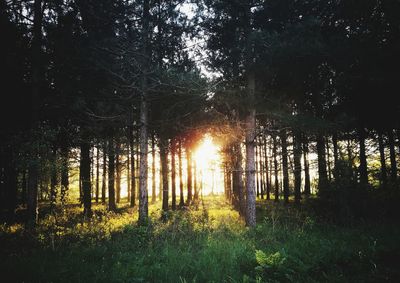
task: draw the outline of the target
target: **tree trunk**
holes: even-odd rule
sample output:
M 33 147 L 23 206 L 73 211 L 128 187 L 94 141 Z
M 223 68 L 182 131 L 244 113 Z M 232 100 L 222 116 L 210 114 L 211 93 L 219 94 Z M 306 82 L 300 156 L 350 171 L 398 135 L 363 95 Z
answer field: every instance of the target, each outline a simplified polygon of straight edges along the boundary
M 326 165 L 325 143 L 325 140 L 323 135 L 318 133 L 317 138 L 317 145 L 318 165 L 318 177 L 319 175 L 318 183 L 318 187 L 319 191 L 320 191 L 327 188 L 328 186 L 328 181 Z
M 113 138 L 112 136 L 109 140 L 108 147 L 108 195 L 109 205 L 108 207 L 109 211 L 116 211 L 115 194 L 115 189 L 114 185 L 115 183 L 115 151 L 114 153 L 115 147 Z
M 295 202 L 296 204 L 300 204 L 301 196 L 301 170 L 302 172 L 301 163 L 301 154 L 302 156 L 301 147 L 301 137 L 299 132 L 295 131 L 294 134 L 293 140 L 294 144 L 294 173 L 295 181 L 294 188 Z
M 190 204 L 192 200 L 192 159 L 191 152 L 189 148 L 189 146 L 187 146 L 186 149 L 187 168 L 187 188 L 188 192 L 187 197 L 187 205 L 191 205 Z
M 168 141 L 161 138 L 160 137 L 160 142 L 159 146 L 160 152 L 161 165 L 162 177 L 162 187 L 163 191 L 162 200 L 162 210 L 167 212 L 169 208 L 168 204 L 169 196 L 169 187 L 168 176 L 169 172 L 168 161 Z
M 42 79 L 41 64 L 42 26 L 43 15 L 42 0 L 34 0 L 34 21 L 33 26 L 32 55 L 32 109 L 31 130 L 35 130 L 38 122 L 40 85 Z M 35 227 L 37 221 L 38 211 L 38 191 L 39 169 L 39 149 L 37 148 L 36 141 L 33 141 L 33 148 L 30 162 L 28 168 L 28 187 L 27 210 L 27 220 L 26 224 L 28 229 L 31 229 Z
M 381 131 L 379 131 L 378 134 L 378 144 L 380 156 L 381 169 L 380 172 L 380 180 L 383 187 L 386 187 L 387 181 L 387 171 L 386 167 L 385 148 L 383 139 L 383 135 Z
M 91 217 L 92 213 L 91 206 L 91 176 L 90 174 L 91 170 L 90 149 L 90 145 L 88 141 L 83 140 L 81 144 L 81 165 L 80 172 L 82 185 L 83 199 L 84 209 L 84 213 L 85 217 Z
M 326 140 L 326 149 L 327 161 L 328 175 L 328 179 L 330 183 L 332 180 L 332 172 L 331 163 L 329 143 L 329 137 L 327 137 Z
M 397 178 L 397 164 L 396 159 L 395 144 L 394 139 L 393 130 L 389 130 L 388 133 L 388 140 L 390 153 L 390 157 L 391 171 L 390 178 L 392 183 L 395 183 Z
M 304 137 L 303 148 L 304 169 L 305 175 L 304 194 L 308 197 L 311 193 L 310 171 L 309 164 L 309 156 L 308 158 L 309 149 L 308 142 L 306 137 Z
M 246 160 L 245 164 L 246 166 L 246 225 L 253 228 L 256 224 L 256 203 L 255 180 L 255 129 L 256 125 L 255 116 L 256 113 L 254 104 L 255 96 L 255 75 L 252 71 L 248 75 L 248 99 L 252 102 L 246 118 L 245 129 Z
M 100 151 L 99 146 L 97 146 L 96 155 L 96 173 L 95 196 L 95 200 L 97 204 L 99 201 L 99 181 L 100 175 L 100 166 L 99 161 L 100 159 L 99 154 L 100 156 Z
M 153 133 L 151 141 L 152 155 L 152 199 L 152 203 L 155 203 L 156 201 L 156 169 L 155 165 L 156 161 L 155 140 L 155 137 Z
M 184 206 L 184 195 L 183 178 L 183 172 L 182 155 L 182 142 L 183 141 L 179 140 L 179 149 L 178 153 L 179 165 L 179 179 L 180 197 L 180 201 L 179 206 L 182 207 Z
M 130 173 L 131 177 L 130 182 L 131 180 L 131 184 L 130 203 L 130 207 L 135 207 L 136 203 L 136 177 L 135 154 L 134 137 L 133 130 L 133 126 L 131 126 L 129 132 L 130 156 Z
M 257 143 L 256 141 L 255 150 L 255 171 L 256 193 L 256 197 L 258 198 L 260 197 L 260 193 L 259 176 L 260 169 L 259 166 L 259 148 Z
M 282 155 L 283 185 L 284 202 L 287 203 L 289 202 L 289 182 L 288 161 L 287 140 L 287 136 L 286 129 L 282 129 L 280 134 L 281 140 Z
M 264 137 L 264 160 L 265 166 L 264 164 L 265 170 L 265 174 L 266 184 L 265 182 L 266 190 L 266 199 L 269 200 L 270 200 L 271 183 L 270 180 L 270 170 L 268 154 L 267 149 L 267 140 L 265 134 Z
M 120 203 L 121 197 L 121 167 L 120 156 L 120 144 L 119 139 L 117 139 L 116 144 L 116 155 L 115 159 L 116 163 L 115 167 L 116 171 L 116 178 L 115 182 L 116 188 L 116 203 Z
M 277 157 L 277 139 L 276 135 L 273 135 L 273 150 L 274 168 L 274 201 L 277 202 L 279 201 L 279 182 L 278 177 L 279 173 Z
M 103 151 L 103 160 L 102 177 L 102 190 L 101 188 L 102 193 L 101 195 L 102 203 L 105 204 L 106 202 L 106 191 L 107 173 L 107 153 L 106 142 L 104 142 Z
M 172 187 L 171 185 L 172 195 L 172 209 L 175 210 L 176 210 L 176 163 L 175 159 L 176 151 L 176 141 L 177 140 L 173 139 L 171 141 L 171 179 Z
M 360 128 L 358 134 L 359 138 L 360 156 L 359 154 L 360 160 L 359 170 L 360 176 L 360 182 L 363 186 L 368 184 L 368 179 L 367 162 L 366 155 L 365 138 L 366 134 L 364 128 Z
M 55 147 L 54 147 L 52 151 L 52 160 L 51 169 L 50 188 L 50 209 L 51 213 L 54 212 L 54 211 L 56 204 L 57 190 L 56 192 L 57 182 L 57 151 Z
M 130 165 L 130 147 L 128 146 L 127 158 L 126 162 L 127 166 L 126 170 L 127 186 L 127 200 L 130 204 L 131 194 L 131 182 Z
M 150 19 L 150 0 L 143 0 L 143 14 L 142 19 L 143 31 L 142 35 L 143 45 L 142 52 L 144 59 L 143 58 L 142 75 L 142 90 L 140 108 L 140 162 L 139 185 L 139 217 L 138 222 L 143 225 L 148 223 L 148 188 L 147 184 L 148 174 L 148 164 L 147 160 L 148 156 L 148 116 L 147 93 L 148 89 L 147 82 L 147 78 L 149 54 L 148 46 L 150 35 L 149 23 Z

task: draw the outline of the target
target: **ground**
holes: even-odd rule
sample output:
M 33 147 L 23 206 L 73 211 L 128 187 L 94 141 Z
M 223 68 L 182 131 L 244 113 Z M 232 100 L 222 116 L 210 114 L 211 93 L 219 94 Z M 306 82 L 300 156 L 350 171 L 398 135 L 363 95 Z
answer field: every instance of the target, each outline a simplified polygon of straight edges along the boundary
M 6 226 L 2 225 L 0 235 L 1 250 L 0 254 L 2 282 L 398 282 L 400 275 L 400 243 L 400 227 L 384 223 L 360 223 L 349 225 L 329 223 L 319 218 L 305 205 L 301 208 L 263 201 L 258 202 L 258 226 L 254 229 L 246 228 L 236 211 L 221 197 L 207 197 L 198 206 L 169 213 L 167 222 L 160 220 L 160 202 L 151 206 L 152 221 L 148 227 L 140 227 L 136 225 L 137 214 L 123 206 L 118 213 L 107 213 L 102 205 L 94 205 L 95 215 L 91 222 L 84 221 L 81 216 L 81 207 L 69 206 L 67 216 L 47 216 L 41 219 L 37 232 L 33 234 L 25 233 L 21 225 Z

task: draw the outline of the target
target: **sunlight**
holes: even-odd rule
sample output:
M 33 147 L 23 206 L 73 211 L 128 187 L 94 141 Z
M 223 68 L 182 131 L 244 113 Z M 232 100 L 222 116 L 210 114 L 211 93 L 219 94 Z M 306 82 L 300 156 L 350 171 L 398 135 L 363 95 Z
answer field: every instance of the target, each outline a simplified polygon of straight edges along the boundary
M 200 187 L 204 195 L 213 194 L 219 194 L 224 192 L 223 184 L 223 175 L 221 171 L 221 157 L 219 153 L 219 146 L 214 143 L 212 138 L 208 134 L 202 141 L 196 150 L 194 156 L 196 163 L 197 167 L 197 171 L 199 178 Z

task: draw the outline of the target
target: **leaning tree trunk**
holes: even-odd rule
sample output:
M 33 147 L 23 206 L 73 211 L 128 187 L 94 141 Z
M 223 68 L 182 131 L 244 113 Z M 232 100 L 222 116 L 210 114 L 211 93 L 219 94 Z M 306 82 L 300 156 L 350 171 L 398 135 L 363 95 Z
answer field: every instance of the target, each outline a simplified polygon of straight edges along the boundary
M 286 129 L 283 129 L 282 128 L 280 137 L 281 137 L 282 158 L 283 181 L 283 190 L 285 204 L 289 202 L 289 181 L 288 162 L 287 139 L 287 136 Z

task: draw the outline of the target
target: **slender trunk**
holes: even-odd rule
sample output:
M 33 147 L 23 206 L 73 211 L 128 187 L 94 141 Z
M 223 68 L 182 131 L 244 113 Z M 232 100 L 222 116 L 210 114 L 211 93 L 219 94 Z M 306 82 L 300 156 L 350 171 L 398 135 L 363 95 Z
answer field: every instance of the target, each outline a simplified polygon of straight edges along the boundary
M 100 151 L 99 146 L 97 146 L 96 155 L 96 173 L 95 196 L 95 200 L 97 204 L 99 201 L 99 190 L 100 166 L 99 161 L 100 159 L 99 154 L 100 156 Z
M 107 173 L 107 153 L 106 142 L 104 142 L 103 151 L 103 160 L 102 177 L 102 187 L 101 192 L 102 190 L 101 199 L 103 204 L 107 203 L 106 202 L 106 191 Z
M 245 164 L 246 166 L 246 225 L 252 227 L 256 226 L 256 203 L 255 180 L 255 129 L 256 125 L 255 116 L 256 113 L 254 105 L 255 93 L 255 75 L 252 71 L 248 75 L 248 98 L 252 103 L 246 118 L 245 128 L 246 160 Z
M 317 145 L 318 165 L 318 173 L 319 177 L 318 184 L 318 188 L 320 191 L 327 188 L 328 184 L 328 180 L 327 173 L 326 165 L 325 144 L 325 140 L 323 135 L 318 133 L 317 138 Z
M 111 211 L 116 211 L 115 194 L 115 186 L 114 188 L 115 180 L 115 147 L 113 138 L 112 136 L 109 140 L 108 147 L 108 198 L 109 202 L 108 209 Z
M 282 129 L 281 132 L 280 136 L 281 138 L 282 158 L 283 182 L 283 186 L 284 202 L 287 203 L 289 202 L 289 182 L 288 161 L 287 140 L 287 136 L 286 129 Z
M 266 190 L 266 196 L 267 200 L 270 200 L 271 183 L 270 180 L 269 161 L 267 149 L 267 140 L 265 134 L 264 137 L 264 162 L 265 174 L 266 184 L 265 182 Z
M 151 166 L 152 172 L 152 200 L 151 198 L 152 203 L 155 203 L 156 201 L 156 169 L 155 165 L 156 161 L 155 140 L 155 137 L 153 133 L 151 141 L 152 155 L 152 168 Z
M 148 156 L 148 116 L 147 93 L 147 78 L 149 54 L 148 46 L 150 35 L 149 23 L 150 19 L 150 0 L 143 0 L 143 14 L 142 19 L 143 31 L 142 35 L 143 45 L 142 52 L 144 56 L 142 70 L 142 91 L 140 107 L 140 162 L 139 185 L 139 218 L 138 222 L 145 225 L 148 221 L 148 188 L 147 184 L 148 176 L 148 164 L 147 160 Z
M 386 167 L 385 148 L 383 139 L 383 135 L 381 131 L 379 131 L 378 134 L 378 139 L 380 158 L 381 167 L 380 174 L 380 178 L 381 184 L 385 187 L 387 183 L 387 171 Z
M 84 209 L 84 213 L 85 217 L 91 217 L 92 213 L 91 206 L 91 178 L 90 174 L 91 170 L 90 151 L 90 146 L 89 142 L 84 140 L 81 144 L 81 165 L 80 172 L 82 185 L 83 199 Z
M 265 169 L 263 160 L 264 152 L 263 153 L 264 148 L 262 139 L 260 136 L 259 143 L 259 158 L 260 176 L 260 187 L 261 199 L 264 199 L 265 189 L 266 185 L 265 184 Z
M 367 167 L 366 150 L 365 141 L 366 137 L 366 133 L 364 128 L 360 128 L 358 133 L 359 139 L 359 151 L 360 163 L 359 168 L 360 178 L 360 182 L 363 186 L 368 184 L 368 174 Z
M 304 168 L 305 175 L 304 186 L 304 193 L 307 197 L 308 196 L 311 194 L 311 186 L 310 175 L 309 158 L 308 156 L 309 152 L 309 148 L 307 139 L 305 136 L 303 144 L 303 150 Z
M 183 178 L 183 172 L 182 155 L 182 142 L 183 141 L 179 140 L 179 149 L 178 153 L 179 165 L 179 179 L 180 197 L 180 201 L 179 206 L 182 207 L 184 206 L 184 195 Z
M 328 175 L 328 179 L 330 183 L 332 180 L 332 171 L 330 157 L 329 139 L 329 138 L 328 136 L 326 139 L 326 149 L 327 161 Z
M 176 151 L 176 141 L 177 140 L 173 139 L 171 141 L 171 178 L 172 188 L 171 186 L 172 194 L 172 209 L 175 210 L 176 210 L 176 163 L 175 159 Z
M 279 173 L 277 157 L 277 138 L 275 134 L 273 137 L 273 149 L 274 175 L 274 201 L 277 202 L 279 201 L 279 182 L 278 177 Z
M 256 197 L 258 198 L 260 197 L 260 193 L 259 176 L 259 169 L 260 171 L 259 164 L 259 148 L 256 141 L 255 150 L 255 169 L 256 187 Z
M 392 183 L 395 183 L 397 178 L 397 164 L 396 159 L 395 144 L 394 139 L 393 130 L 389 130 L 388 133 L 388 140 L 390 153 L 390 157 L 391 171 L 390 178 Z
M 162 174 L 162 187 L 163 191 L 162 200 L 162 210 L 167 212 L 169 208 L 168 204 L 169 196 L 169 188 L 168 175 L 169 171 L 168 162 L 168 141 L 161 138 L 160 137 L 160 142 L 159 146 L 160 150 L 161 168 Z
M 119 203 L 120 203 L 121 197 L 121 174 L 120 149 L 120 144 L 118 139 L 117 138 L 116 145 L 116 155 L 115 159 L 116 163 L 115 167 L 116 171 L 116 178 L 115 182 L 116 188 L 116 202 Z
M 197 164 L 196 159 L 192 159 L 193 169 L 193 183 L 194 195 L 194 199 L 196 202 L 199 198 L 198 184 L 197 173 Z
M 42 78 L 41 66 L 42 62 L 41 57 L 42 31 L 43 10 L 42 9 L 42 0 L 34 0 L 34 21 L 33 26 L 32 55 L 32 107 L 31 130 L 35 130 L 38 122 L 40 85 Z M 38 215 L 38 191 L 39 169 L 39 149 L 37 148 L 36 141 L 33 141 L 33 148 L 28 170 L 28 187 L 27 210 L 27 220 L 26 224 L 28 229 L 34 228 L 36 224 Z
M 53 212 L 54 212 L 55 207 L 56 203 L 57 191 L 56 192 L 57 180 L 57 152 L 56 148 L 53 148 L 52 157 L 51 171 L 50 186 L 50 211 Z
M 130 154 L 130 173 L 131 177 L 130 182 L 131 182 L 130 189 L 131 187 L 130 200 L 129 198 L 130 203 L 130 207 L 135 207 L 136 203 L 136 172 L 135 159 L 136 161 L 135 154 L 134 136 L 133 131 L 133 126 L 131 126 L 129 130 L 129 134 Z
M 302 172 L 301 163 L 301 154 L 302 156 L 301 147 L 301 137 L 299 132 L 295 131 L 293 139 L 294 139 L 294 168 L 294 172 L 295 182 L 294 186 L 295 202 L 297 204 L 299 204 L 301 199 L 301 170 Z
M 130 165 L 130 146 L 128 146 L 127 158 L 126 162 L 127 166 L 126 170 L 127 186 L 127 200 L 130 204 L 131 194 L 131 182 Z
M 334 167 L 335 169 L 338 163 L 339 157 L 339 153 L 338 140 L 337 133 L 334 133 L 332 137 L 333 147 L 334 164 Z
M 245 215 L 245 200 L 243 182 L 242 171 L 243 173 L 242 164 L 242 152 L 241 147 L 239 142 L 237 142 L 232 146 L 233 152 L 232 156 L 233 158 L 233 168 L 232 181 L 234 197 L 234 205 L 239 211 L 240 215 Z
M 192 199 L 192 159 L 191 152 L 188 145 L 188 147 L 186 147 L 186 151 L 187 167 L 187 188 L 188 192 L 187 197 L 187 205 L 189 205 L 191 203 Z

